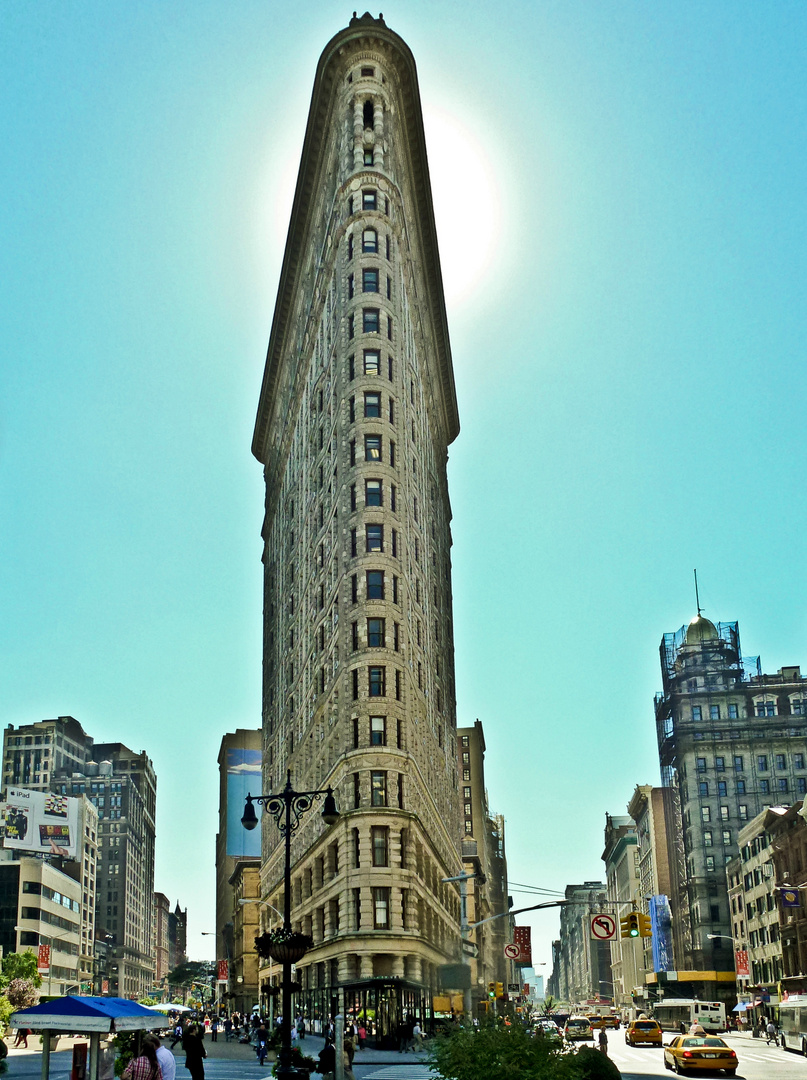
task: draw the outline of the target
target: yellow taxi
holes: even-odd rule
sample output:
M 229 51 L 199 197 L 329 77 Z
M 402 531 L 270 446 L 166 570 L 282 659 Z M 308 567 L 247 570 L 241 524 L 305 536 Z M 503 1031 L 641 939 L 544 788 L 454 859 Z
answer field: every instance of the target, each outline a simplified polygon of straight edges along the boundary
M 737 1055 L 724 1040 L 716 1036 L 703 1034 L 701 1035 L 681 1035 L 674 1037 L 664 1049 L 664 1064 L 666 1069 L 675 1071 L 679 1074 L 689 1070 L 708 1071 L 723 1071 L 729 1076 L 735 1076 L 738 1065 Z
M 649 1019 L 643 1017 L 629 1022 L 625 1031 L 625 1040 L 628 1045 L 634 1046 L 645 1044 L 662 1046 L 662 1029 L 657 1021 Z

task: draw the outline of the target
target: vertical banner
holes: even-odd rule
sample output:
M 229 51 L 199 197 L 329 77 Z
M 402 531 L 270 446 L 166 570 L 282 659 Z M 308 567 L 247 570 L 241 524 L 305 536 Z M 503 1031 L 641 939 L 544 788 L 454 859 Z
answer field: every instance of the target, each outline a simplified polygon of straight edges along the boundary
M 246 830 L 241 824 L 247 794 L 258 795 L 262 790 L 261 751 L 256 749 L 238 748 L 229 748 L 226 756 L 227 784 L 226 788 L 227 810 L 226 854 L 230 857 L 261 857 L 261 829 Z M 260 819 L 262 809 L 258 804 L 254 804 L 256 813 Z
M 104 996 L 109 993 L 109 983 L 108 979 L 103 979 L 101 985 L 101 992 Z
M 524 965 L 531 966 L 532 962 L 531 941 L 531 927 L 527 926 L 515 926 L 513 933 L 513 943 L 519 947 L 519 955 L 516 962 Z
M 40 944 L 38 948 L 37 971 L 40 973 L 47 973 L 50 968 L 50 955 L 51 949 L 50 945 L 46 945 Z
M 673 970 L 672 929 L 671 913 L 667 896 L 661 894 L 649 897 L 649 910 L 651 922 L 653 970 L 657 972 L 667 972 Z
M 217 961 L 217 982 L 222 983 L 227 983 L 229 978 L 228 969 L 228 961 L 225 959 Z
M 736 976 L 744 978 L 750 978 L 750 971 L 748 953 L 746 950 L 735 950 L 735 960 Z

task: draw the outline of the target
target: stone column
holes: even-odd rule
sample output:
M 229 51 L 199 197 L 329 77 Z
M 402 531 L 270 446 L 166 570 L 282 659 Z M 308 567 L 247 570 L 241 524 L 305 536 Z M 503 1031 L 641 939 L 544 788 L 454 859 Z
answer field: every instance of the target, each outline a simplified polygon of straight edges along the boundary
M 374 101 L 374 136 L 373 159 L 374 167 L 381 170 L 384 166 L 384 152 L 383 137 L 384 133 L 383 112 L 383 103 L 379 100 Z
M 357 98 L 354 98 L 353 107 L 354 118 L 353 125 L 353 162 L 354 170 L 358 171 L 363 168 L 363 102 Z

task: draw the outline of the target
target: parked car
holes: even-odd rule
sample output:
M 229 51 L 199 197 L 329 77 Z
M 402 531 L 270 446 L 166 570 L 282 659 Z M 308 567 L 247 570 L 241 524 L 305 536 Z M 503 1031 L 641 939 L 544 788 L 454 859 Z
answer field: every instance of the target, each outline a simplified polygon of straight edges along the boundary
M 641 1044 L 662 1045 L 662 1029 L 657 1021 L 644 1018 L 630 1021 L 625 1031 L 625 1040 L 627 1045 L 636 1046 Z
M 572 1016 L 567 1021 L 564 1030 L 564 1035 L 567 1041 L 573 1041 L 593 1039 L 593 1031 L 588 1017 L 584 1016 Z
M 664 1064 L 666 1069 L 673 1069 L 680 1074 L 688 1070 L 707 1071 L 723 1071 L 729 1076 L 734 1077 L 738 1066 L 737 1055 L 721 1037 L 710 1035 L 700 1035 L 696 1036 L 680 1035 L 674 1037 L 664 1049 Z

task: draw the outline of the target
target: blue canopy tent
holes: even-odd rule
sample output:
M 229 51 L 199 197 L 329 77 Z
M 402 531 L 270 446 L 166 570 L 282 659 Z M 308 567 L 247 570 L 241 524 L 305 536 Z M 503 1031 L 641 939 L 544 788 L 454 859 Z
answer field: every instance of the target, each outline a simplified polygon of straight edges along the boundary
M 28 1028 L 42 1033 L 42 1080 L 49 1080 L 50 1036 L 60 1033 L 76 1033 L 90 1035 L 90 1058 L 87 1080 L 97 1080 L 101 1034 L 113 1034 L 118 1032 L 159 1028 L 165 1026 L 165 1017 L 133 1001 L 114 997 L 91 997 L 68 996 L 47 1001 L 36 1006 L 13 1013 L 9 1023 L 16 1028 Z

